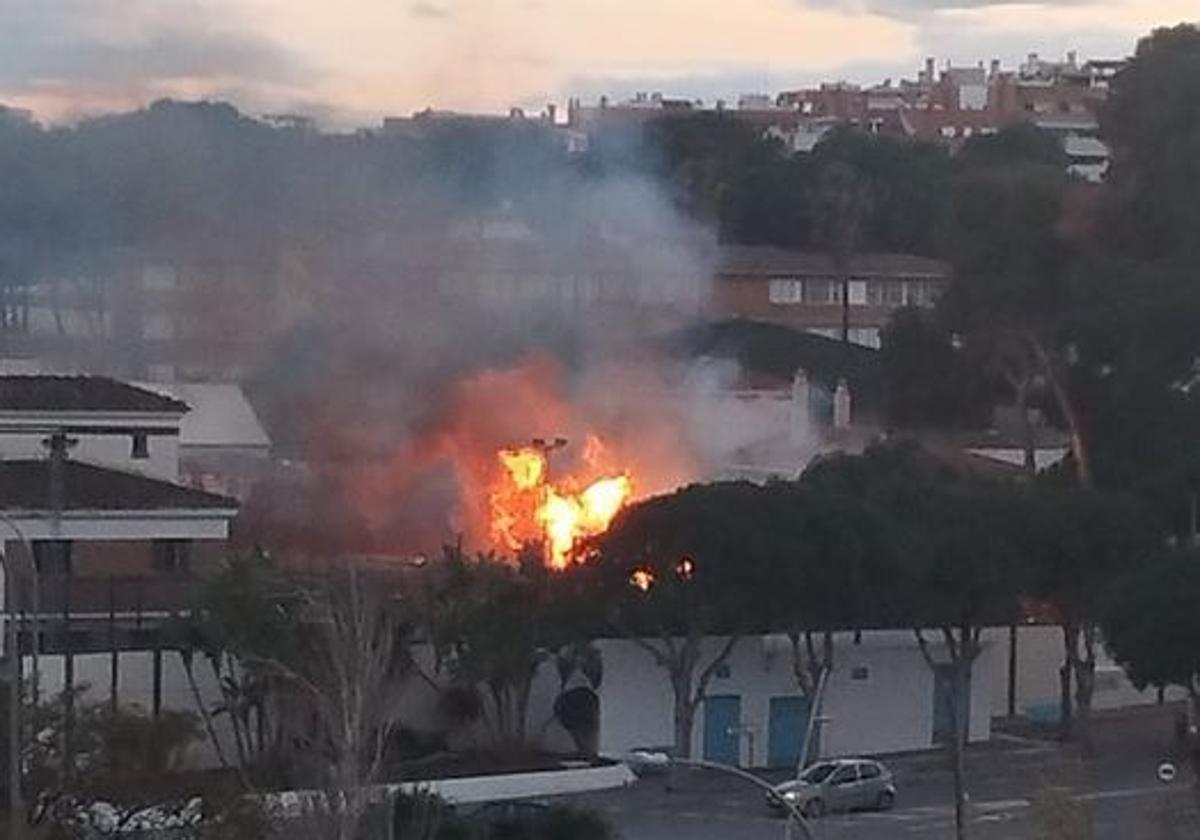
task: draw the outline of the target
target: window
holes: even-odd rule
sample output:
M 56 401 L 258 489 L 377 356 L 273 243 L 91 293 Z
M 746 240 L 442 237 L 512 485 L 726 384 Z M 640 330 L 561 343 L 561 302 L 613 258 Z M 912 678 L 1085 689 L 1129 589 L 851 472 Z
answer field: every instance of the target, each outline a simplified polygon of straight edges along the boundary
M 69 575 L 72 564 L 72 540 L 39 540 L 33 542 L 33 550 L 35 566 L 40 574 L 55 576 Z
M 836 765 L 829 763 L 821 763 L 812 766 L 803 772 L 799 778 L 803 781 L 813 784 L 819 784 L 829 777 L 832 772 L 836 769 Z
M 882 770 L 879 765 L 871 763 L 864 763 L 859 766 L 860 779 L 867 780 L 878 778 L 882 775 Z
M 804 281 L 804 302 L 812 304 L 836 304 L 841 302 L 841 283 L 835 279 L 829 278 L 815 278 Z
M 131 448 L 131 457 L 135 459 L 149 459 L 148 435 L 144 432 L 136 432 L 132 435 Z
M 164 573 L 182 573 L 188 571 L 190 564 L 190 543 L 186 540 L 154 540 L 152 548 L 151 566 L 154 571 Z
M 830 784 L 835 785 L 840 785 L 852 783 L 857 781 L 857 768 L 853 765 L 844 765 L 839 767 L 830 779 Z
M 800 280 L 779 278 L 770 280 L 768 294 L 770 302 L 776 304 L 797 304 L 803 302 L 803 285 Z
M 867 681 L 869 678 L 869 668 L 866 666 L 854 666 L 850 672 L 850 679 L 853 681 Z
M 729 679 L 731 676 L 731 666 L 727 663 L 723 663 L 717 667 L 714 672 L 714 677 L 717 679 Z
M 868 282 L 866 292 L 866 301 L 868 305 L 877 306 L 897 307 L 904 304 L 904 287 L 902 282 L 898 280 L 874 280 Z
M 941 287 L 940 283 L 936 281 L 926 281 L 915 279 L 904 280 L 904 303 L 911 306 L 932 306 L 937 300 L 940 295 Z
M 852 305 L 863 305 L 867 303 L 867 282 L 862 280 L 851 280 L 847 285 L 849 303 Z

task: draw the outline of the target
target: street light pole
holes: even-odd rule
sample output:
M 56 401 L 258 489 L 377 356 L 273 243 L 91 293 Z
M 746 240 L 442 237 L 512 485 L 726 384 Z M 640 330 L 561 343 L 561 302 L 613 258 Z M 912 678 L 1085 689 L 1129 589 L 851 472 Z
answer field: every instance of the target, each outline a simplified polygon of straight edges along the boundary
M 22 792 L 22 770 L 21 753 L 22 741 L 20 708 L 22 671 L 17 619 L 17 589 L 10 553 L 5 549 L 0 553 L 5 579 L 6 620 L 5 633 L 5 647 L 9 662 L 8 724 L 9 730 L 8 754 L 10 799 L 8 836 L 13 840 L 19 840 L 24 834 L 24 806 Z M 37 622 L 40 609 L 40 590 L 32 545 L 16 523 L 0 513 L 0 521 L 11 529 L 26 548 L 31 568 L 32 622 L 33 687 L 37 690 L 39 631 Z
M 794 803 L 782 798 L 768 782 L 753 774 L 734 766 L 706 760 L 678 758 L 671 756 L 668 762 L 679 766 L 710 770 L 727 774 L 751 783 L 781 803 L 789 811 L 789 817 L 785 825 L 785 838 L 791 838 L 791 826 L 793 822 L 799 826 L 803 835 L 806 840 L 816 840 L 815 834 L 799 807 Z

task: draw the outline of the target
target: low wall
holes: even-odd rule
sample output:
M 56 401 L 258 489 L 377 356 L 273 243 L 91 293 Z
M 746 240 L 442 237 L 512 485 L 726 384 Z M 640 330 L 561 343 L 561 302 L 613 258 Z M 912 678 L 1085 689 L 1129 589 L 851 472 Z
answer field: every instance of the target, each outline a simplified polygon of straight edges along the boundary
M 422 792 L 434 794 L 452 804 L 459 805 L 538 798 L 585 793 L 624 787 L 632 783 L 636 778 L 626 764 L 615 763 L 607 765 L 556 770 L 407 782 L 378 786 L 373 790 L 379 800 L 397 792 L 414 793 Z M 321 801 L 322 793 L 310 790 L 266 794 L 261 798 L 270 810 L 289 817 L 298 816 Z

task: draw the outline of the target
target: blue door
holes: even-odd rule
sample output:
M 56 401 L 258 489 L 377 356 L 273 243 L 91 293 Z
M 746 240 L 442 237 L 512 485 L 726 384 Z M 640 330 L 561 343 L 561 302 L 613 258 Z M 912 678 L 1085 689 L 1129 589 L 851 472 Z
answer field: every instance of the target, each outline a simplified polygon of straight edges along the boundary
M 768 741 L 768 766 L 772 768 L 796 768 L 800 760 L 807 732 L 809 713 L 809 705 L 807 699 L 797 696 L 772 697 L 769 702 Z
M 734 766 L 739 765 L 740 725 L 740 697 L 732 695 L 708 696 L 704 701 L 704 720 L 703 753 L 704 759 Z
M 944 744 L 950 741 L 953 731 L 952 719 L 954 686 L 953 671 L 949 665 L 939 665 L 934 672 L 933 725 L 933 744 Z M 958 698 L 957 709 L 957 720 L 960 731 L 966 734 L 969 730 L 970 702 L 970 674 L 968 673 L 963 685 L 962 696 Z

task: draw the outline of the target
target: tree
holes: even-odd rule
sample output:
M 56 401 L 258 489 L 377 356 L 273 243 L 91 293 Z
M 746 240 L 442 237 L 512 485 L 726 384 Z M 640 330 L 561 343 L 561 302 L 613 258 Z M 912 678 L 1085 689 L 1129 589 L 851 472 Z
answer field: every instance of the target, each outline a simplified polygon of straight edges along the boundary
M 756 629 L 764 583 L 765 556 L 773 540 L 759 505 L 762 489 L 743 482 L 692 486 L 633 505 L 620 513 L 607 532 L 592 542 L 589 558 L 576 573 L 609 603 L 611 627 L 643 649 L 667 675 L 673 695 L 675 754 L 683 758 L 690 758 L 696 708 L 706 699 L 709 684 L 745 632 Z M 720 639 L 714 650 L 704 643 L 714 636 Z
M 1200 555 L 1195 550 L 1161 555 L 1140 568 L 1132 569 L 1111 588 L 1103 607 L 1100 624 L 1107 649 L 1137 687 L 1177 685 L 1185 689 L 1190 697 L 1193 721 L 1200 718 L 1200 612 L 1196 607 L 1200 594 Z M 1200 749 L 1193 745 L 1192 758 L 1197 780 L 1197 795 L 1200 796 Z
M 591 622 L 587 605 L 571 593 L 572 578 L 547 568 L 539 551 L 526 552 L 510 563 L 494 555 L 471 557 L 454 547 L 448 548 L 438 569 L 431 570 L 424 609 L 425 623 L 437 657 L 437 667 L 462 688 L 486 693 L 492 714 L 484 716 L 498 745 L 518 749 L 527 746 L 529 702 L 535 677 L 542 665 L 558 655 L 570 656 L 568 649 L 585 639 Z M 578 661 L 578 666 L 599 679 L 598 663 Z
M 972 381 L 972 372 L 966 354 L 956 349 L 953 336 L 934 314 L 912 307 L 903 307 L 893 314 L 882 335 L 881 355 L 885 396 L 884 414 L 889 425 L 898 428 L 923 428 L 954 427 L 975 419 L 980 413 L 977 382 Z
M 822 679 L 834 668 L 834 632 L 841 630 L 856 630 L 873 623 L 868 581 L 874 578 L 883 548 L 881 524 L 871 509 L 849 497 L 832 493 L 816 492 L 794 482 L 776 482 L 765 487 L 760 503 L 764 508 L 773 545 L 767 558 L 771 586 L 763 593 L 762 608 L 771 628 L 786 633 L 791 648 L 793 672 L 799 692 L 809 700 L 810 715 L 820 715 Z
M 1080 299 L 1078 277 L 1071 270 L 1073 249 L 1060 233 L 1066 177 L 1061 168 L 1036 161 L 1019 160 L 964 169 L 956 185 L 950 243 L 955 280 L 938 306 L 947 326 L 962 337 L 968 352 L 978 360 L 981 379 L 989 372 L 1009 389 L 1025 428 L 1027 459 L 1032 449 L 1030 411 L 1036 391 L 1040 388 L 1070 434 L 1073 465 L 1081 485 L 1091 484 L 1090 458 L 1079 408 L 1070 387 L 1074 347 L 1069 327 Z
M 875 134 L 843 126 L 835 128 L 824 136 L 810 155 L 814 179 L 819 182 L 823 173 L 832 168 L 848 167 L 854 171 L 869 195 L 861 230 L 862 248 L 882 252 L 913 253 L 932 256 L 940 254 L 951 202 L 953 167 L 947 148 L 939 144 L 905 140 L 883 134 Z
M 234 766 L 247 790 L 256 787 L 255 776 L 286 766 L 284 721 L 277 700 L 281 687 L 273 670 L 262 667 L 263 662 L 294 662 L 300 657 L 296 646 L 301 624 L 297 601 L 290 597 L 296 587 L 270 558 L 260 552 L 230 558 L 211 579 L 206 582 L 187 617 L 174 620 L 169 630 L 170 644 L 178 650 L 195 706 L 221 766 Z M 197 660 L 206 661 L 213 679 L 221 694 L 221 703 L 211 707 L 202 695 L 196 673 Z M 233 740 L 232 749 L 219 734 L 215 721 L 222 716 L 228 719 Z
M 1050 605 L 1063 629 L 1064 661 L 1060 672 L 1063 691 L 1062 719 L 1065 734 L 1074 734 L 1087 758 L 1094 752 L 1090 723 L 1092 697 L 1094 693 L 1099 614 L 1102 598 L 1116 579 L 1138 564 L 1143 556 L 1161 547 L 1162 531 L 1135 499 L 1070 489 L 1033 491 L 1021 499 L 1023 524 L 1021 537 L 1026 568 L 1025 593 Z M 1075 683 L 1074 708 L 1071 704 L 1070 687 L 1072 675 Z
M 1105 232 L 1106 244 L 1150 262 L 1196 255 L 1196 230 L 1200 228 L 1200 211 L 1195 200 L 1200 180 L 1200 29 L 1189 23 L 1174 27 L 1158 29 L 1139 42 L 1134 58 L 1113 80 L 1111 93 L 1102 116 L 1102 131 L 1113 152 L 1108 182 L 1109 223 Z
M 946 672 L 950 688 L 944 698 L 951 729 L 946 745 L 953 768 L 956 835 L 962 839 L 966 830 L 966 786 L 963 752 L 969 724 L 964 715 L 973 666 L 981 651 L 981 638 L 984 628 L 1006 620 L 1015 613 L 1019 568 L 1017 564 L 1020 523 L 1009 495 L 949 469 L 911 445 L 877 445 L 860 456 L 841 455 L 813 464 L 802 477 L 801 482 L 827 492 L 833 490 L 857 497 L 886 520 L 888 552 L 882 556 L 881 578 L 888 581 L 888 596 L 875 607 L 881 620 L 912 628 L 923 657 L 933 673 Z M 940 635 L 941 645 L 935 648 L 926 634 L 932 630 Z
M 1054 134 L 1031 123 L 1019 122 L 1004 127 L 994 134 L 977 134 L 968 140 L 957 155 L 956 162 L 961 169 L 974 170 L 1023 164 L 1042 166 L 1058 171 L 1065 169 L 1069 161 L 1061 141 Z
M 871 209 L 872 197 L 869 188 L 852 164 L 835 160 L 821 170 L 814 188 L 813 203 L 819 240 L 832 261 L 836 280 L 840 283 L 840 300 L 842 308 L 841 338 L 844 343 L 849 343 L 850 317 L 850 277 L 851 263 L 860 246 L 863 225 Z
M 276 673 L 291 686 L 316 725 L 311 742 L 322 759 L 317 764 L 323 796 L 322 806 L 310 815 L 316 819 L 323 836 L 352 840 L 371 802 L 370 786 L 378 779 L 386 746 L 397 717 L 389 702 L 389 688 L 404 679 L 415 668 L 410 652 L 412 623 L 384 586 L 366 584 L 356 566 L 350 564 L 343 577 L 331 578 L 323 589 L 298 591 L 305 618 L 296 661 L 264 660 L 260 666 Z

